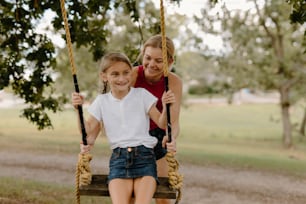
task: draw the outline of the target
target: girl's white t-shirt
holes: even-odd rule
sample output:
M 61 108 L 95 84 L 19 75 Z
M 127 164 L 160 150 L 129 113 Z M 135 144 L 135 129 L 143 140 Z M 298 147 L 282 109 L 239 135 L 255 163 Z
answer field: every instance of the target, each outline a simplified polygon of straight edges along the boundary
M 99 121 L 103 122 L 106 135 L 110 144 L 111 149 L 114 149 L 118 147 L 124 148 L 129 147 L 133 147 L 143 145 L 149 148 L 153 148 L 157 144 L 157 139 L 149 135 L 149 121 L 150 119 L 148 113 L 151 107 L 156 104 L 157 98 L 143 88 L 131 88 L 128 94 L 122 99 L 114 98 L 111 92 L 98 95 L 91 105 L 88 108 L 88 112 Z

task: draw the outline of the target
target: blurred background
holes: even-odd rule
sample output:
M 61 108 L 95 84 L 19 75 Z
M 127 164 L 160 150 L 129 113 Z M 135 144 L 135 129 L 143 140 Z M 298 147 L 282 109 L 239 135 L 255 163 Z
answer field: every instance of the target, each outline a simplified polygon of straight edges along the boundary
M 229 203 L 303 203 L 306 199 L 306 194 L 303 190 L 306 176 L 306 138 L 305 134 L 306 118 L 305 84 L 306 80 L 306 27 L 305 23 L 306 5 L 305 0 L 210 0 L 174 0 L 164 1 L 166 34 L 174 41 L 176 49 L 175 63 L 172 70 L 183 79 L 184 93 L 181 114 L 181 133 L 178 139 L 179 150 L 177 156 L 182 163 L 182 170 L 186 177 L 186 195 L 182 203 L 221 203 L 227 199 Z M 80 136 L 77 130 L 77 116 L 70 105 L 70 95 L 74 90 L 63 22 L 59 1 L 15 1 L 3 0 L 0 5 L 0 107 L 1 177 L 0 192 L 0 203 L 70 203 L 72 198 L 73 174 Z M 160 0 L 109 0 L 105 1 L 93 0 L 66 0 L 74 57 L 80 89 L 89 104 L 98 92 L 98 69 L 97 62 L 107 51 L 118 51 L 126 53 L 135 65 L 139 63 L 138 56 L 145 40 L 151 36 L 160 32 Z M 109 153 L 106 140 L 103 136 L 101 141 L 93 151 L 98 159 Z M 69 196 L 64 198 L 57 194 L 58 190 L 63 183 L 67 184 L 65 191 Z M 278 183 L 272 184 L 272 180 L 285 182 L 284 188 L 280 188 Z M 236 177 L 236 185 L 227 180 L 229 175 Z M 245 177 L 263 181 L 260 186 Z M 84 202 L 89 203 L 102 202 L 90 198 Z M 203 196 L 187 196 L 194 195 L 195 187 Z M 98 163 L 94 171 L 107 167 Z M 224 183 L 218 182 L 216 171 Z M 51 184 L 55 185 L 54 189 L 45 188 Z M 252 176 L 246 176 L 245 172 L 253 172 Z M 270 194 L 266 194 L 266 189 L 273 189 Z M 287 176 L 295 178 L 290 183 Z M 287 192 L 286 184 L 293 192 Z M 44 200 L 35 194 L 43 194 Z M 29 194 L 25 193 L 24 189 L 29 189 Z M 38 173 L 38 169 L 47 171 Z M 264 183 L 272 179 L 269 185 Z M 257 171 L 266 173 L 258 175 Z

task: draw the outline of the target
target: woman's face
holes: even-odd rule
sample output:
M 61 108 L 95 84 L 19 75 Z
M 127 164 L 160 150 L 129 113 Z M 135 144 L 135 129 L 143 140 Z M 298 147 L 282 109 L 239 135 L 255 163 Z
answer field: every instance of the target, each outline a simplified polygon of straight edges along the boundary
M 145 75 L 146 78 L 149 79 L 159 79 L 162 75 L 163 77 L 163 63 L 162 50 L 159 48 L 150 47 L 146 47 L 143 55 L 143 59 L 142 63 L 144 67 Z

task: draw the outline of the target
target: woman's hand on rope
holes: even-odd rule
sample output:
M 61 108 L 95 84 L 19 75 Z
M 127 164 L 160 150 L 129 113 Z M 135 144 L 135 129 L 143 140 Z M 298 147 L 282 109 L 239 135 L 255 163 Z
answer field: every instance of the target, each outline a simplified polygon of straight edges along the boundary
M 164 108 L 166 108 L 166 104 L 170 104 L 175 103 L 176 100 L 175 97 L 174 93 L 170 90 L 166 91 L 168 92 L 163 93 L 162 99 L 163 107 Z
M 81 154 L 85 154 L 89 153 L 91 149 L 93 146 L 94 145 L 88 144 L 89 145 L 84 145 L 82 141 L 80 144 L 80 152 Z
M 72 93 L 72 99 L 71 97 L 72 103 L 72 104 L 76 110 L 78 106 L 78 105 L 82 105 L 84 102 L 84 97 L 79 93 L 76 92 Z
M 173 137 L 171 142 L 168 142 L 168 136 L 166 136 L 168 135 L 164 136 L 162 143 L 163 147 L 168 149 L 166 150 L 169 152 L 177 153 L 176 152 L 176 142 L 175 137 L 174 139 Z

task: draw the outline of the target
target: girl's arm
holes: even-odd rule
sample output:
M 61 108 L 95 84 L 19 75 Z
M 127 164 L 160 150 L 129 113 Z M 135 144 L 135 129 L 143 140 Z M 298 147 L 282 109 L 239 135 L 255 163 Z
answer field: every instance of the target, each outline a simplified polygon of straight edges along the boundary
M 87 141 L 87 145 L 83 145 L 82 141 L 80 145 L 81 153 L 85 153 L 89 152 L 94 145 L 96 139 L 99 134 L 101 127 L 101 125 L 99 121 L 94 118 L 94 117 L 90 115 L 88 119 L 85 123 L 85 128 L 87 135 L 86 137 Z M 79 124 L 79 130 L 80 128 L 80 122 Z
M 161 114 L 157 108 L 156 109 L 156 104 L 153 104 L 149 111 L 149 115 L 150 117 L 160 128 L 165 129 L 166 127 L 167 122 L 166 111 L 166 104 L 170 104 L 172 105 L 176 100 L 174 95 L 170 89 L 168 92 L 164 93 L 162 97 L 163 109 L 162 113 Z
M 166 129 L 167 123 L 166 104 L 171 103 L 170 110 L 172 107 L 173 103 L 177 102 L 176 101 L 175 97 L 171 90 L 167 91 L 169 92 L 163 94 L 162 98 L 163 106 L 163 110 L 161 114 L 154 104 L 151 108 L 149 114 L 151 118 L 160 128 L 165 129 Z M 176 152 L 176 140 L 174 136 L 169 144 L 167 141 L 168 141 L 168 137 L 166 135 L 163 140 L 163 146 L 166 146 L 168 151 L 175 152 Z M 173 134 L 173 130 L 172 128 L 172 132 Z
M 101 127 L 101 123 L 94 117 L 90 115 L 88 119 L 85 122 L 85 128 L 87 136 L 86 138 L 87 140 L 88 145 L 86 146 L 82 144 L 81 145 L 81 151 L 82 153 L 86 152 L 85 150 L 89 151 L 92 146 L 93 146 L 96 139 L 100 131 Z M 75 92 L 75 93 L 72 94 L 72 105 L 75 107 L 79 106 L 77 105 L 82 105 L 84 100 L 84 97 L 80 95 L 81 94 Z M 80 133 L 82 133 L 81 128 L 80 122 L 80 118 L 78 116 L 78 126 Z

